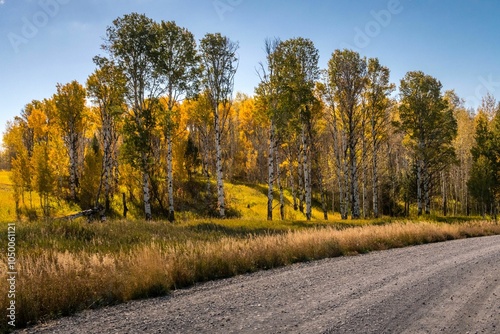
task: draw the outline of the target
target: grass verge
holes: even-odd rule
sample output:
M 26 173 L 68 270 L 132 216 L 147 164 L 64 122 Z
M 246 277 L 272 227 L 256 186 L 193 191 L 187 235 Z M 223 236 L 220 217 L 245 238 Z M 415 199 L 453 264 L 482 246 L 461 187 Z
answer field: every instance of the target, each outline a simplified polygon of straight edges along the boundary
M 337 256 L 364 253 L 372 251 L 461 238 L 500 234 L 500 225 L 486 220 L 452 224 L 425 222 L 399 222 L 376 226 L 372 225 L 341 229 L 334 227 L 316 227 L 268 233 L 242 235 L 216 229 L 208 234 L 205 226 L 200 233 L 186 225 L 178 235 L 171 235 L 175 228 L 166 223 L 141 224 L 145 229 L 161 230 L 151 238 L 142 240 L 139 223 L 127 222 L 89 225 L 85 223 L 73 222 L 69 225 L 49 227 L 61 232 L 65 239 L 85 240 L 85 247 L 57 247 L 57 239 L 51 243 L 47 239 L 41 244 L 19 247 L 17 262 L 18 272 L 16 298 L 17 312 L 16 323 L 18 327 L 33 325 L 37 322 L 72 314 L 81 310 L 119 303 L 129 300 L 163 295 L 174 289 L 189 286 L 197 282 L 228 277 L 258 270 L 278 267 L 297 262 Z M 105 247 L 105 238 L 99 237 L 105 229 L 120 229 L 120 234 L 129 236 L 133 242 L 116 247 Z M 7 291 L 6 266 L 3 262 L 0 277 L 0 291 Z M 0 293 L 0 307 L 5 310 L 9 301 L 5 293 Z M 34 232 L 27 228 L 18 230 L 26 237 Z M 1 324 L 0 331 L 8 331 L 7 324 Z M 54 231 L 40 233 L 48 235 Z

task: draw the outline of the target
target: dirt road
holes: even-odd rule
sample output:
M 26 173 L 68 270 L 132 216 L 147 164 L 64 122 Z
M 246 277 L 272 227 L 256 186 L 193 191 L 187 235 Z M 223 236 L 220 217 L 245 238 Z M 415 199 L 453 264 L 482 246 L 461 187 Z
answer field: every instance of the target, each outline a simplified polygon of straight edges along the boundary
M 360 256 L 337 258 L 282 268 L 200 285 L 193 288 L 175 292 L 167 297 L 132 302 L 114 307 L 86 312 L 25 331 L 31 333 L 277 333 L 500 333 L 500 236 L 461 240 L 379 252 Z

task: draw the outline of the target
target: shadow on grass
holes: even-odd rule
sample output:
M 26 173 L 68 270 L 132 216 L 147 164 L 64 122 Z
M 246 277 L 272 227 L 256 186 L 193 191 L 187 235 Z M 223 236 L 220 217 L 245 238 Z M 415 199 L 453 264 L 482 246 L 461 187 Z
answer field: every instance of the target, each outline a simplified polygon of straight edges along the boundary
M 458 224 L 472 221 L 483 220 L 483 218 L 479 216 L 445 216 L 447 217 L 441 216 L 436 216 L 432 215 L 434 216 L 429 217 L 431 221 L 435 221 L 441 223 L 454 224 Z

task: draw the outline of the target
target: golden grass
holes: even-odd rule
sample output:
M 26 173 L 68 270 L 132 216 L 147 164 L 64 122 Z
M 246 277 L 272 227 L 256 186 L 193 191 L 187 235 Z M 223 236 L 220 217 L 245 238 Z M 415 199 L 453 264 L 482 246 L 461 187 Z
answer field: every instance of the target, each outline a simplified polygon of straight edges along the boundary
M 425 222 L 402 222 L 378 226 L 365 226 L 340 230 L 328 227 L 297 230 L 279 234 L 255 235 L 246 238 L 236 237 L 224 237 L 212 240 L 193 240 L 189 239 L 174 243 L 155 241 L 139 244 L 129 249 L 112 252 L 93 252 L 85 250 L 71 252 L 58 250 L 37 248 L 19 253 L 16 303 L 19 307 L 17 317 L 18 326 L 33 324 L 39 321 L 66 315 L 84 309 L 117 303 L 132 299 L 162 295 L 173 289 L 188 286 L 198 282 L 226 277 L 258 270 L 277 267 L 293 263 L 343 255 L 349 255 L 425 243 L 468 237 L 500 234 L 500 225 L 487 221 L 475 221 L 458 224 L 445 224 Z M 7 291 L 5 274 L 0 274 L 0 291 Z M 0 307 L 5 310 L 8 302 L 6 294 L 2 293 L 0 297 Z M 1 272 L 6 272 L 4 263 Z

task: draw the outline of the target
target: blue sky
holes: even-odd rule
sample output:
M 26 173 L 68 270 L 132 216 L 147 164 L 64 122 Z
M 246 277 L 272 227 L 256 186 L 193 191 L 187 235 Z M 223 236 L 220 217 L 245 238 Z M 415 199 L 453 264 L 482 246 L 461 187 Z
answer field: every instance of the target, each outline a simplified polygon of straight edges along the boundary
M 488 91 L 500 100 L 500 26 L 497 22 L 500 15 L 500 1 L 492 0 L 269 0 L 6 0 L 0 0 L 0 131 L 4 131 L 6 122 L 19 114 L 24 105 L 32 100 L 52 97 L 57 83 L 66 83 L 76 79 L 83 84 L 94 69 L 93 56 L 103 53 L 100 49 L 106 28 L 115 18 L 131 12 L 143 13 L 155 20 L 173 20 L 192 31 L 198 41 L 207 33 L 221 32 L 239 43 L 240 66 L 235 81 L 235 90 L 251 94 L 258 81 L 256 70 L 258 63 L 264 59 L 263 45 L 266 38 L 278 37 L 282 40 L 299 36 L 311 39 L 320 51 L 320 65 L 324 68 L 333 51 L 340 48 L 352 48 L 363 56 L 380 58 L 381 63 L 391 68 L 391 81 L 397 84 L 407 71 L 420 70 L 435 77 L 442 82 L 444 89 L 453 89 L 465 100 L 468 107 L 477 107 L 483 95 Z

